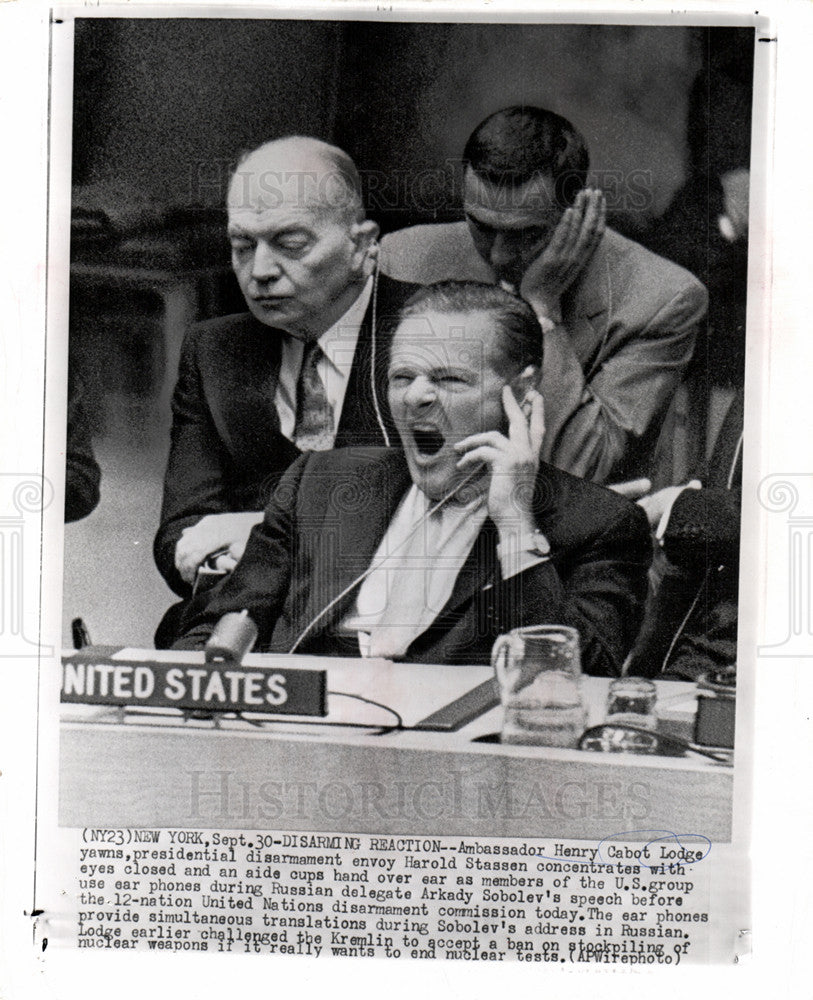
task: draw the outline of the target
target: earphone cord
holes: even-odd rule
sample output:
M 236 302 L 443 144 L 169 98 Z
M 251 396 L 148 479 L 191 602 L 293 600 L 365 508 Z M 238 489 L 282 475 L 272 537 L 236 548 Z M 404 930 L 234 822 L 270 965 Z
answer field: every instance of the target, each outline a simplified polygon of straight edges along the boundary
M 373 404 L 377 422 L 381 431 L 386 446 L 390 448 L 391 444 L 379 403 L 376 376 L 377 324 L 377 306 L 379 271 L 377 259 L 373 276 L 373 282 L 371 316 L 371 356 L 370 375 Z
M 431 507 L 415 524 L 399 545 L 393 549 L 379 561 L 372 564 L 349 584 L 316 615 L 299 635 L 289 650 L 288 654 L 294 653 L 316 624 L 373 572 L 385 563 L 389 558 L 409 541 L 423 524 L 477 475 L 482 472 L 482 465 L 478 464 L 464 479 Z

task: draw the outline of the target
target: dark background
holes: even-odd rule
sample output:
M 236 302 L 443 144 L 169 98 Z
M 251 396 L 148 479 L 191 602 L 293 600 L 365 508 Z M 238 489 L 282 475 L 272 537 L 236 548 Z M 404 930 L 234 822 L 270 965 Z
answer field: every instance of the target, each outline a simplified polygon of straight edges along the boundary
M 88 519 L 66 527 L 65 622 L 81 613 L 95 641 L 149 645 L 155 625 L 172 597 L 152 565 L 151 542 L 159 517 L 161 477 L 168 447 L 169 408 L 166 384 L 172 380 L 165 293 L 181 275 L 201 275 L 190 318 L 231 311 L 240 304 L 229 272 L 223 206 L 230 166 L 239 152 L 276 136 L 297 133 L 319 136 L 346 149 L 361 170 L 371 214 L 386 231 L 418 222 L 460 218 L 460 176 L 455 166 L 468 134 L 484 116 L 510 103 L 535 103 L 565 115 L 586 135 L 596 182 L 605 187 L 613 226 L 687 265 L 712 287 L 720 268 L 712 246 L 720 200 L 719 173 L 748 163 L 754 34 L 750 29 L 583 25 L 436 24 L 220 19 L 115 19 L 87 17 L 75 20 L 71 322 L 71 367 L 85 388 L 86 411 L 102 473 L 101 504 Z M 743 378 L 738 320 L 717 359 L 702 351 L 702 363 L 732 385 Z M 744 282 L 744 251 L 738 279 Z
M 227 166 L 238 152 L 272 137 L 301 131 L 345 147 L 363 172 L 415 174 L 439 168 L 459 156 L 470 130 L 490 112 L 511 103 L 541 104 L 570 118 L 585 134 L 597 170 L 652 173 L 652 201 L 636 210 L 620 209 L 638 229 L 663 211 L 687 174 L 690 95 L 710 40 L 702 29 L 653 27 L 448 24 L 161 19 L 78 19 L 76 23 L 74 183 L 113 182 L 165 207 L 201 204 L 220 207 L 225 193 Z M 424 205 L 400 204 L 395 210 L 423 214 L 436 209 L 454 215 L 459 206 L 424 197 Z

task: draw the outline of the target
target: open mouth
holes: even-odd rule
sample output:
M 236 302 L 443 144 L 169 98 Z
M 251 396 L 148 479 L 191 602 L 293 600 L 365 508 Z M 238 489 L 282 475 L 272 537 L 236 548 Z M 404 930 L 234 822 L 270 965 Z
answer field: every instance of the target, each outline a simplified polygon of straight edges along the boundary
M 412 434 L 419 454 L 426 456 L 432 456 L 438 453 L 445 442 L 444 436 L 437 429 L 426 429 L 412 428 Z

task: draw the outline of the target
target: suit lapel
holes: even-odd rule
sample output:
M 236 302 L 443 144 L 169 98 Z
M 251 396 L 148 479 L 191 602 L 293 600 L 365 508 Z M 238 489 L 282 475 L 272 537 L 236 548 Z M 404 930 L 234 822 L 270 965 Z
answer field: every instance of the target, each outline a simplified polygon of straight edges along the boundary
M 498 565 L 497 552 L 497 531 L 493 522 L 487 517 L 464 564 L 459 572 L 449 599 L 438 617 L 441 619 L 445 616 L 454 614 L 461 605 L 470 600 L 474 594 L 495 582 Z
M 440 648 L 462 615 L 462 609 L 480 594 L 496 585 L 499 578 L 499 565 L 497 555 L 497 529 L 491 520 L 487 518 L 464 564 L 458 573 L 451 595 L 442 609 L 431 624 L 413 640 L 406 654 L 406 659 L 419 658 L 425 649 L 436 646 Z
M 365 479 L 354 475 L 351 467 L 348 474 L 335 477 L 329 488 L 329 499 L 322 512 L 322 524 L 307 527 L 309 532 L 317 532 L 319 548 L 310 578 L 319 580 L 321 584 L 309 588 L 305 621 L 310 621 L 328 604 L 352 584 L 357 577 L 368 568 L 398 506 L 410 484 L 409 472 L 401 453 L 393 449 L 383 453 L 381 462 L 363 464 Z M 319 634 L 341 620 L 353 605 L 357 595 L 357 588 L 353 587 L 324 618 L 321 625 L 313 634 Z
M 589 263 L 581 279 L 565 294 L 562 305 L 563 317 L 573 349 L 588 379 L 600 359 L 600 350 L 607 332 L 609 320 L 608 304 L 612 302 L 611 278 L 605 241 L 601 242 Z
M 410 648 L 416 652 L 440 640 L 453 626 L 464 606 L 478 595 L 498 587 L 502 582 L 501 568 L 497 554 L 498 532 L 494 522 L 487 518 L 467 558 L 456 579 L 451 595 L 440 613 L 427 629 L 414 640 Z M 559 535 L 563 512 L 567 509 L 567 505 L 562 503 L 562 483 L 557 481 L 557 472 L 543 463 L 539 470 L 535 492 L 534 509 L 535 520 L 543 534 L 555 543 Z
M 345 447 L 349 445 L 383 445 L 384 441 L 379 431 L 375 416 L 375 408 L 370 379 L 373 341 L 372 333 L 373 299 L 371 299 L 363 317 L 349 375 L 334 447 Z M 379 385 L 379 401 L 382 398 Z
M 491 519 L 487 517 L 464 564 L 457 577 L 452 593 L 437 619 L 452 614 L 474 594 L 496 584 L 501 578 L 501 569 L 497 553 L 499 538 L 496 526 Z M 539 468 L 534 495 L 534 516 L 540 530 L 549 539 L 558 535 L 561 488 L 552 479 L 552 468 L 543 463 Z
M 280 436 L 279 421 L 274 401 L 281 358 L 282 332 L 262 325 L 247 315 L 243 321 L 227 334 L 213 341 L 211 363 L 213 376 L 208 385 L 210 411 L 221 438 L 232 455 L 240 456 L 241 465 L 265 468 L 268 463 L 269 443 Z

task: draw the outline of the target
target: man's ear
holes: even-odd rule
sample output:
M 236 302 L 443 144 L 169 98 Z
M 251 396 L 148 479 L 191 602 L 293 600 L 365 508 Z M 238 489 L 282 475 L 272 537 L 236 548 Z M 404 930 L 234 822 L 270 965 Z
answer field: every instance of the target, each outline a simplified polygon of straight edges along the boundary
M 351 237 L 356 246 L 353 256 L 354 269 L 365 278 L 369 277 L 375 270 L 378 254 L 378 246 L 377 239 L 379 232 L 378 224 L 366 218 L 363 222 L 352 224 L 350 231 Z

